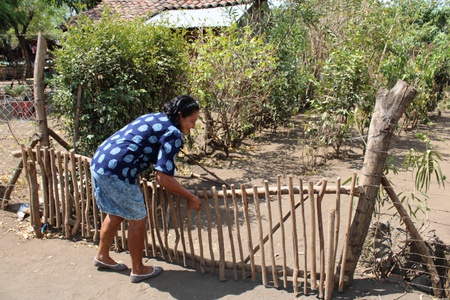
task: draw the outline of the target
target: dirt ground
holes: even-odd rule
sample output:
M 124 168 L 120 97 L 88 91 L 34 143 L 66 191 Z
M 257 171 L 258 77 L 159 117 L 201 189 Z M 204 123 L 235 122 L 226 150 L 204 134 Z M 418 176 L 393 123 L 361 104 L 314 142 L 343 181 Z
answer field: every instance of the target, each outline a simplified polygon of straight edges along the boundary
M 96 253 L 96 245 L 87 240 L 70 240 L 59 238 L 36 240 L 29 231 L 28 220 L 18 221 L 16 213 L 19 206 L 28 200 L 25 180 L 21 176 L 12 195 L 11 204 L 7 211 L 0 211 L 0 299 L 202 299 L 296 299 L 292 289 L 287 290 L 264 287 L 260 282 L 228 280 L 222 283 L 216 274 L 205 274 L 176 265 L 150 259 L 147 263 L 161 265 L 165 270 L 161 276 L 139 284 L 131 284 L 128 278 L 129 271 L 121 273 L 99 271 L 92 266 L 92 259 Z M 343 181 L 361 170 L 363 159 L 360 141 L 348 142 L 343 146 L 343 156 L 339 159 L 328 160 L 326 165 L 312 172 L 304 172 L 309 158 L 299 140 L 301 139 L 300 128 L 281 129 L 276 133 L 266 132 L 254 140 L 246 142 L 238 153 L 233 153 L 227 161 L 218 156 L 207 165 L 208 170 L 229 183 L 261 185 L 265 180 L 274 185 L 277 174 L 299 176 L 305 180 L 316 181 L 324 177 L 334 181 L 338 176 Z M 428 294 L 413 289 L 399 277 L 393 276 L 383 282 L 376 281 L 373 276 L 357 272 L 353 285 L 343 293 L 333 292 L 333 299 L 433 299 Z M 34 122 L 20 120 L 8 123 L 0 123 L 0 186 L 6 186 L 19 162 L 11 153 L 20 149 L 19 143 L 28 144 L 27 140 L 36 130 Z M 446 190 L 437 186 L 434 179 L 425 204 L 431 209 L 426 214 L 418 213 L 416 223 L 423 233 L 434 231 L 445 244 L 450 244 L 450 212 Z M 432 145 L 444 158 L 440 163 L 444 174 L 448 176 L 450 148 L 448 142 L 450 135 L 450 112 L 444 112 L 441 116 L 432 118 L 435 125 L 429 128 L 421 127 L 422 132 L 428 131 L 431 135 Z M 391 151 L 395 165 L 400 166 L 402 159 L 411 148 L 421 151 L 425 149 L 414 136 L 414 132 L 408 132 L 395 139 Z M 388 177 L 393 182 L 396 193 L 414 191 L 414 180 L 410 172 L 401 171 L 397 174 L 390 173 Z M 395 224 L 397 220 L 387 204 L 380 208 L 381 213 L 377 219 Z M 124 252 L 114 254 L 115 259 L 131 264 L 129 255 Z M 211 178 L 205 171 L 192 165 L 192 171 Z M 189 188 L 199 182 L 183 180 Z M 301 295 L 297 299 L 318 298 L 315 294 L 308 297 Z

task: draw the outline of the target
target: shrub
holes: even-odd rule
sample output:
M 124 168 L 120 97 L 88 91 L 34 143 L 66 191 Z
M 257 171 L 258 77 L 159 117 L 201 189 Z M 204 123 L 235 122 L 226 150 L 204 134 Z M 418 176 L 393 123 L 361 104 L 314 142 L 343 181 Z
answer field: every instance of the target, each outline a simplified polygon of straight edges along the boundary
M 181 34 L 173 31 L 166 27 L 146 25 L 141 21 L 124 21 L 116 16 L 105 14 L 97 23 L 87 20 L 80 20 L 78 26 L 70 28 L 56 53 L 55 68 L 58 74 L 53 83 L 58 87 L 53 98 L 53 105 L 56 115 L 62 120 L 64 129 L 74 134 L 78 85 L 82 87 L 83 95 L 79 109 L 79 120 L 78 131 L 83 138 L 76 142 L 79 152 L 89 156 L 103 140 L 141 114 L 159 111 L 163 104 L 181 91 L 180 79 L 185 71 L 187 57 L 184 51 L 187 47 Z
M 276 63 L 273 54 L 273 46 L 269 43 L 265 43 L 262 37 L 253 35 L 249 27 L 239 28 L 232 26 L 216 34 L 211 30 L 206 30 L 191 46 L 191 52 L 189 81 L 192 93 L 200 100 L 206 125 L 205 136 L 206 144 L 214 149 L 221 148 L 228 154 L 229 149 L 236 146 L 244 138 L 253 133 L 259 128 L 269 125 L 275 113 L 271 105 L 269 96 L 277 78 L 274 74 Z

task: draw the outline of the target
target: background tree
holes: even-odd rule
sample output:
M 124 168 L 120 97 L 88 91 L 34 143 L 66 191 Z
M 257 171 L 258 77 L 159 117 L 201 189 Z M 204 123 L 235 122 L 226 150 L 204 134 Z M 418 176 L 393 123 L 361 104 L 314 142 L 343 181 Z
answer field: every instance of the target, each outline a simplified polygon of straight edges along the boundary
M 60 25 L 72 14 L 71 11 L 78 12 L 92 7 L 100 1 L 87 1 L 83 0 L 73 1 L 51 0 L 5 0 L 0 3 L 0 34 L 4 35 L 2 40 L 3 46 L 3 52 L 6 54 L 11 53 L 15 47 L 15 43 L 17 43 L 21 56 L 4 55 L 9 58 L 11 63 L 15 63 L 19 60 L 25 62 L 26 70 L 23 76 L 30 73 L 32 68 L 33 58 L 30 41 L 36 37 L 38 32 L 42 32 L 48 37 L 56 38 L 62 32 L 56 28 Z M 9 34 L 15 37 L 15 39 L 5 38 Z
M 54 3 L 59 6 L 66 6 L 68 7 L 76 13 L 74 14 L 78 14 L 82 12 L 93 8 L 101 2 L 103 1 L 101 0 L 53 0 Z
M 21 4 L 21 1 L 17 0 L 5 0 L 1 2 L 0 3 L 0 32 L 4 32 L 11 28 L 13 23 L 19 22 L 20 18 L 21 19 L 26 17 L 21 13 L 16 13 Z

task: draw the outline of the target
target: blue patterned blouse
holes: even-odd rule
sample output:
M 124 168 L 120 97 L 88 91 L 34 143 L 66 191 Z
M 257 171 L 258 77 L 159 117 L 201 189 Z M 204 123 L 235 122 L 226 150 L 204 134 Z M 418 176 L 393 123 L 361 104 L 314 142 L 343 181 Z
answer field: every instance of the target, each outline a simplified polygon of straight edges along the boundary
M 172 124 L 165 114 L 161 113 L 154 113 L 141 116 L 112 135 L 99 146 L 91 161 L 91 169 L 100 174 L 111 176 L 119 179 L 131 184 L 137 184 L 137 175 L 153 164 L 155 170 L 160 171 L 173 177 L 175 170 L 175 166 L 174 161 L 182 145 L 182 132 Z

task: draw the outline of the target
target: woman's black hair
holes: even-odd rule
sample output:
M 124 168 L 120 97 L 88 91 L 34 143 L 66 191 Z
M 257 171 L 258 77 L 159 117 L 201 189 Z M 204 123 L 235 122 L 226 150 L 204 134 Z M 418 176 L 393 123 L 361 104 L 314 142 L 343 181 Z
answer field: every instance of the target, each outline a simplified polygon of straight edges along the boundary
M 179 129 L 179 113 L 183 117 L 187 117 L 200 110 L 199 106 L 196 100 L 192 97 L 188 95 L 180 95 L 164 104 L 164 109 L 165 113 L 171 122 Z

